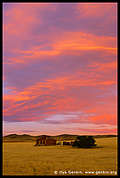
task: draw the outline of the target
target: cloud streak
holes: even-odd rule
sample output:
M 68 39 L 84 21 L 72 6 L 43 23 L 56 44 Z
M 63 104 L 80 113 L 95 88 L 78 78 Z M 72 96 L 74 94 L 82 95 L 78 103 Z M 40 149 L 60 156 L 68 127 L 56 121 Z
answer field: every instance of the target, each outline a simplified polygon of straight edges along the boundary
M 116 109 L 117 105 L 117 37 L 116 29 L 117 23 L 117 3 L 72 3 L 68 4 L 64 3 L 3 3 L 3 76 L 4 80 L 3 91 L 3 113 L 5 125 L 4 129 L 4 133 L 12 132 L 12 130 L 17 133 L 17 126 L 21 123 L 19 131 L 25 133 L 28 129 L 32 133 L 37 134 L 41 133 L 54 135 L 66 132 L 79 134 L 83 133 L 88 134 L 101 134 L 116 133 L 117 121 L 117 113 Z M 91 129 L 87 128 L 91 125 Z M 11 130 L 12 125 L 13 125 L 13 129 Z

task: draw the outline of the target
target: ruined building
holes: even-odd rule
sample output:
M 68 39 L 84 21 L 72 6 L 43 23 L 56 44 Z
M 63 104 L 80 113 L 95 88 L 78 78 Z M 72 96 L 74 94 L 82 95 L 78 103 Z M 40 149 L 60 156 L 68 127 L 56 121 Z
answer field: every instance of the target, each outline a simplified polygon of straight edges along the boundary
M 35 146 L 49 145 L 56 145 L 56 140 L 48 138 L 46 138 L 48 137 L 44 135 L 42 136 L 36 140 L 36 142 Z

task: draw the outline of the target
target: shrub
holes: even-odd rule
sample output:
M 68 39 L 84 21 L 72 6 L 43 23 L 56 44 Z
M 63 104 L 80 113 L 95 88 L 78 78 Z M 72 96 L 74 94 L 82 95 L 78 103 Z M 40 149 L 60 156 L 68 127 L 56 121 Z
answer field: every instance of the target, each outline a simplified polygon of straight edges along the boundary
M 88 148 L 96 146 L 95 142 L 96 142 L 94 138 L 92 137 L 94 136 L 78 136 L 76 141 L 74 142 L 72 146 L 82 148 Z

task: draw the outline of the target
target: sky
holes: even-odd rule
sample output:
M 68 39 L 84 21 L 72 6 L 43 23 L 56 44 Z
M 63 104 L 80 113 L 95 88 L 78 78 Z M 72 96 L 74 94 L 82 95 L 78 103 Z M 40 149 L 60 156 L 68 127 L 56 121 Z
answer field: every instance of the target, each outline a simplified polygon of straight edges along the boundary
M 14 134 L 21 134 L 40 135 L 45 134 L 49 135 L 70 134 L 86 135 L 117 134 L 117 3 L 3 3 L 3 135 Z

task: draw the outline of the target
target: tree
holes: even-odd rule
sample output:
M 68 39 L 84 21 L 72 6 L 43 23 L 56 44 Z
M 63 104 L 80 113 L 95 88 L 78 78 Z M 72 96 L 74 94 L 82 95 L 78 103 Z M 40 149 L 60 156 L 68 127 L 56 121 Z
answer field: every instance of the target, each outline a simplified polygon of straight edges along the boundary
M 90 148 L 96 146 L 95 142 L 96 142 L 94 138 L 92 137 L 94 136 L 78 136 L 76 141 L 74 142 L 72 146 L 74 147 L 85 148 Z

